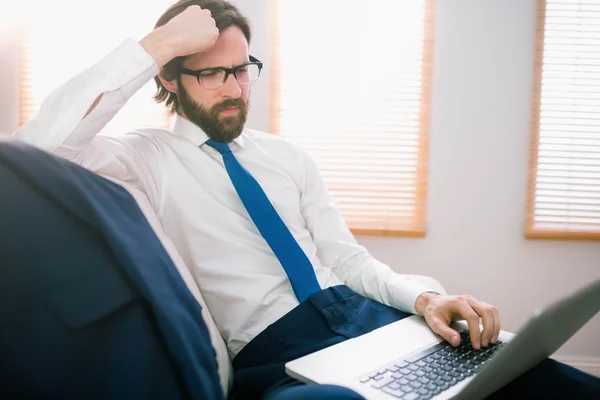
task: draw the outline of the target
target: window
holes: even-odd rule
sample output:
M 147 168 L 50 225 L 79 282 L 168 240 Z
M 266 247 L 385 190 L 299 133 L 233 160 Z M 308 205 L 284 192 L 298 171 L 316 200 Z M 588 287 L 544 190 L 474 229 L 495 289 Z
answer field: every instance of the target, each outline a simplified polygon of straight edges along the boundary
M 433 0 L 372 0 L 368 3 L 344 0 L 273 1 L 271 124 L 270 130 L 285 137 L 306 149 L 316 161 L 326 183 L 349 226 L 356 234 L 371 234 L 425 236 L 425 210 L 433 33 Z
M 128 37 L 139 40 L 152 30 L 157 19 L 173 2 L 173 0 L 108 0 L 92 4 L 86 1 L 70 0 L 36 2 L 35 12 L 25 13 L 24 26 L 25 32 L 21 54 L 19 122 L 22 124 L 34 115 L 45 98 L 55 89 L 78 73 L 97 62 Z M 170 117 L 164 105 L 155 103 L 152 97 L 156 90 L 155 82 L 151 81 L 141 89 L 103 130 L 103 134 L 119 135 L 131 129 L 145 127 L 168 128 Z
M 533 94 L 531 151 L 526 232 L 526 237 L 541 238 L 600 239 L 600 0 L 571 1 L 563 0 L 539 0 L 536 55 L 535 84 Z

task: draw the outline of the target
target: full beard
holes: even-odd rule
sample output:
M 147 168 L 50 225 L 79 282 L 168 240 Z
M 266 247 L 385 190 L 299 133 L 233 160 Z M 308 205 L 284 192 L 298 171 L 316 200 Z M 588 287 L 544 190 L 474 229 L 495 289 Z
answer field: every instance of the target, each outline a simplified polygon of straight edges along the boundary
M 203 107 L 190 97 L 189 93 L 184 89 L 182 85 L 179 85 L 180 89 L 179 94 L 179 102 L 181 110 L 188 119 L 203 130 L 209 138 L 222 143 L 229 143 L 239 136 L 242 132 L 248 116 L 248 103 L 240 98 L 236 99 L 228 99 L 209 108 Z M 236 115 L 232 116 L 221 116 L 220 112 L 231 107 L 238 107 L 238 111 Z

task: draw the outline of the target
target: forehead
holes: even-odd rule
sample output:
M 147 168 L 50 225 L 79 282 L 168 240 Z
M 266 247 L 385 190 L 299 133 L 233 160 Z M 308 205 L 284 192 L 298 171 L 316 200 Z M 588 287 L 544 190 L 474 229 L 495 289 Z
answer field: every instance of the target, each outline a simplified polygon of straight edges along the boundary
M 249 58 L 248 43 L 242 31 L 237 26 L 231 26 L 221 32 L 215 45 L 207 52 L 198 53 L 188 56 L 183 63 L 186 68 L 195 69 L 200 69 L 218 66 L 229 67 L 247 62 Z

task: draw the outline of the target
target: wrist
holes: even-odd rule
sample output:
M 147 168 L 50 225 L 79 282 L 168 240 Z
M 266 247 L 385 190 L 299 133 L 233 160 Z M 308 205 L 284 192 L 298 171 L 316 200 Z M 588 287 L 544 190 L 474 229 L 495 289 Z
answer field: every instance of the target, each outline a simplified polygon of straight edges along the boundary
M 144 37 L 139 43 L 153 58 L 160 69 L 178 55 L 178 45 L 165 31 L 164 27 L 159 27 L 154 30 Z
M 426 309 L 429 304 L 433 298 L 441 296 L 440 295 L 440 294 L 436 292 L 425 292 L 418 296 L 418 297 L 415 303 L 415 309 L 418 315 L 424 315 Z

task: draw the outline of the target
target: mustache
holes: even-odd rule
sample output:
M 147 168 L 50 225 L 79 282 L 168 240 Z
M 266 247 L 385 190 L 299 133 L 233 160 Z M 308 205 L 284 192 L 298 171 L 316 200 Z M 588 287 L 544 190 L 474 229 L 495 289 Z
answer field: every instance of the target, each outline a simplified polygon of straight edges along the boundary
M 234 107 L 239 107 L 240 109 L 244 109 L 247 107 L 247 103 L 243 100 L 240 98 L 236 99 L 228 99 L 224 101 L 213 106 L 211 111 L 216 114 L 226 109 Z

